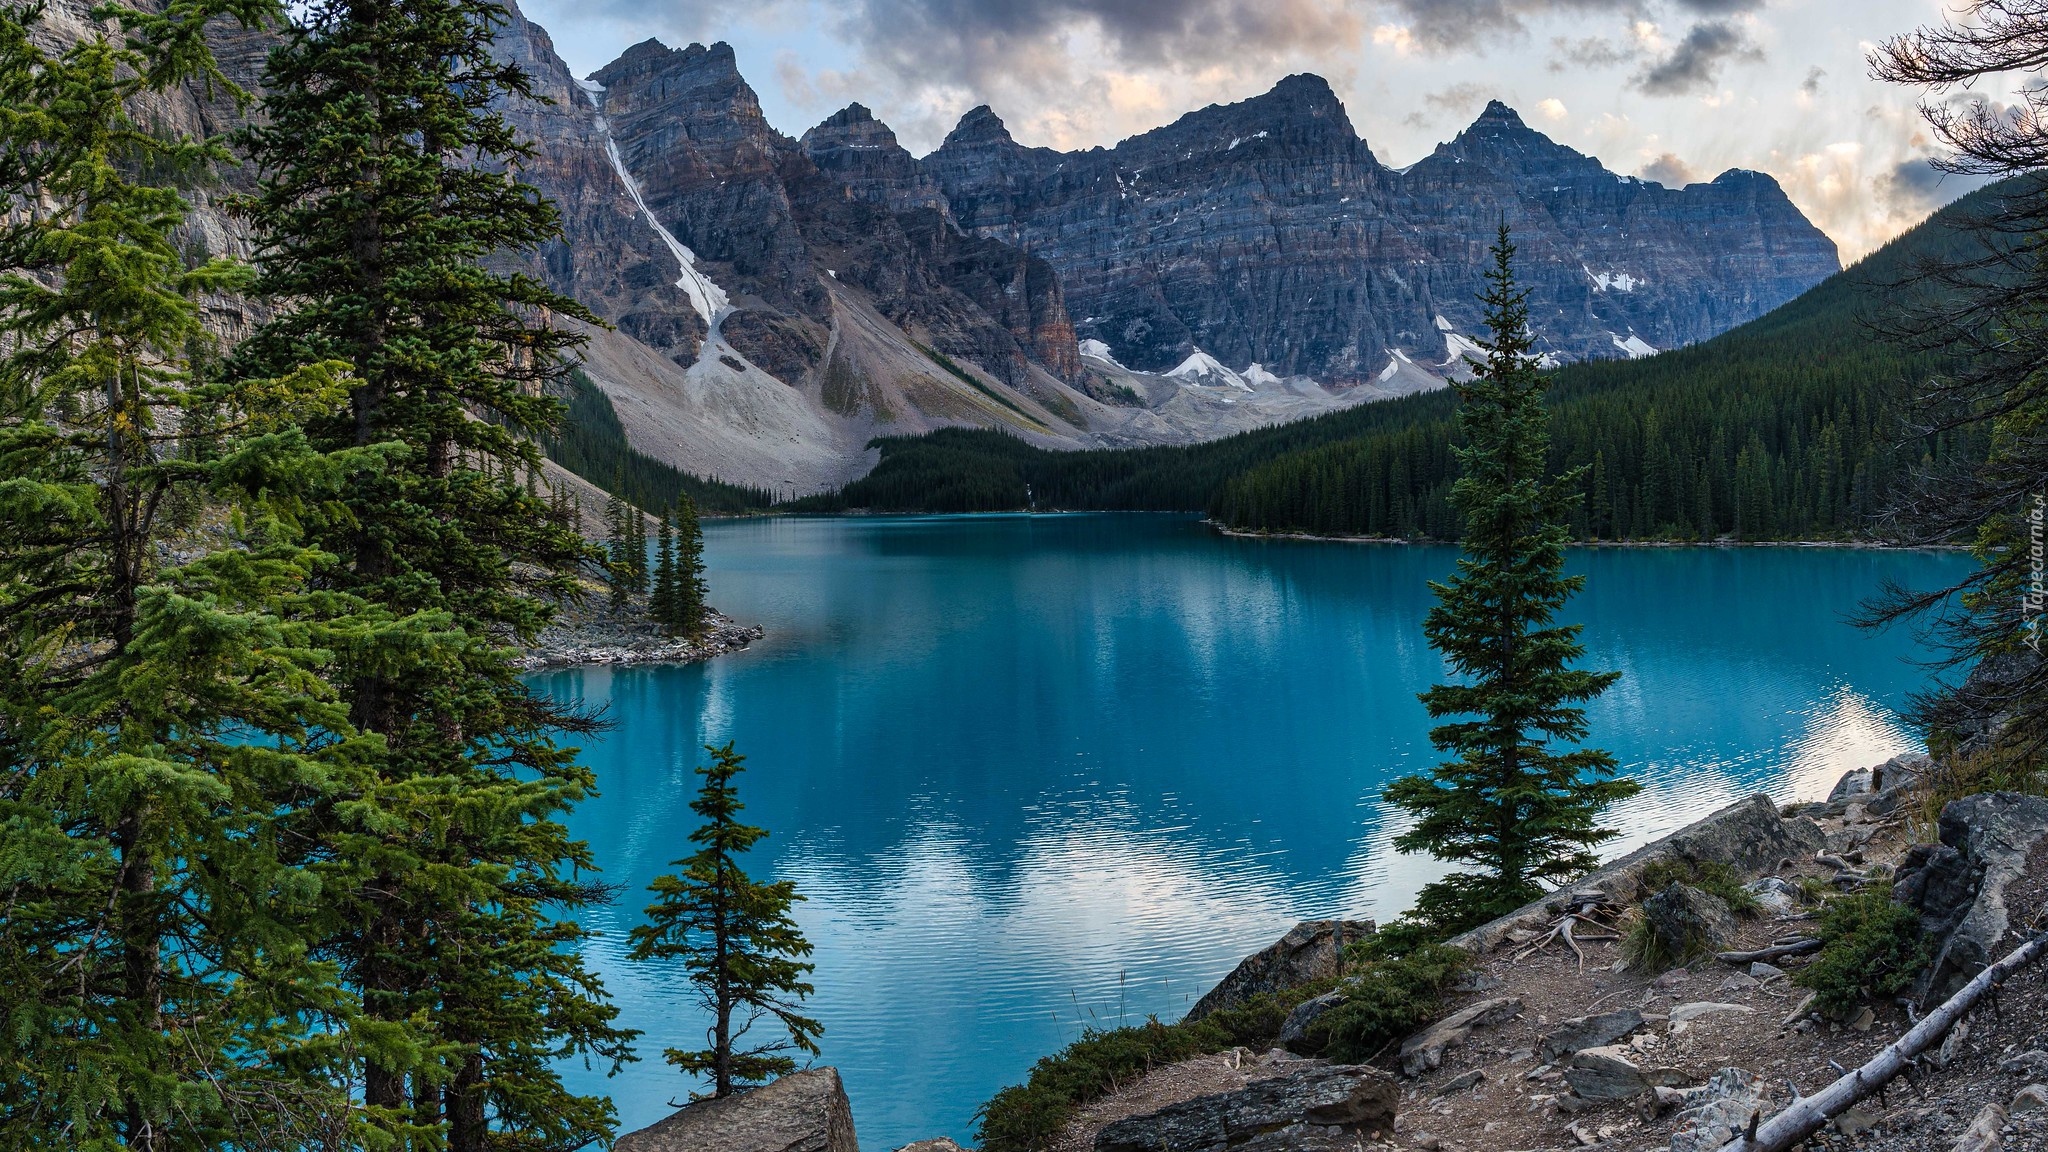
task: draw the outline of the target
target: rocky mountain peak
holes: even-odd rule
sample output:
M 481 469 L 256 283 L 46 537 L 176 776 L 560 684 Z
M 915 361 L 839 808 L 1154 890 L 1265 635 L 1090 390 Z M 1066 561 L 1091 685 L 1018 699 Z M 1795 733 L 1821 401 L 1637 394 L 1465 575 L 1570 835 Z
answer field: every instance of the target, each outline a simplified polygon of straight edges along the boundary
M 844 186 L 849 196 L 898 212 L 928 207 L 951 220 L 949 204 L 939 187 L 900 143 L 891 129 L 864 106 L 854 102 L 804 133 L 799 143 L 803 152 L 825 175 Z
M 956 126 L 943 141 L 941 148 L 996 144 L 1014 145 L 1015 141 L 1008 131 L 1004 121 L 985 103 L 964 114 Z

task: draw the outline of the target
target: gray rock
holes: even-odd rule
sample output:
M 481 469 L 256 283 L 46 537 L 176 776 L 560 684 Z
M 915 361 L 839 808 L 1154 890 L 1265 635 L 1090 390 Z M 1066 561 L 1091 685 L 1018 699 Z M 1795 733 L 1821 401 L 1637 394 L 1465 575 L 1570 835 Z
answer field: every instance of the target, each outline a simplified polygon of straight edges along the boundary
M 1346 1002 L 1348 997 L 1341 988 L 1313 998 L 1298 1005 L 1290 1011 L 1283 1023 L 1277 1040 L 1281 1046 L 1291 1048 L 1304 1039 L 1310 1026 L 1324 1014 Z
M 1840 778 L 1828 797 L 1828 802 L 1832 803 L 1853 797 L 1871 794 L 1877 790 L 1878 769 L 1870 768 L 1862 768 L 1849 771 Z
M 1684 1103 L 1676 1119 L 1669 1152 L 1717 1152 L 1732 1140 L 1746 1132 L 1752 1115 L 1770 1116 L 1772 1108 L 1764 1093 L 1762 1080 L 1740 1068 L 1722 1068 L 1706 1084 L 1683 1093 Z
M 825 1067 L 794 1073 L 742 1094 L 692 1103 L 656 1124 L 618 1137 L 614 1152 L 858 1152 L 851 1110 L 836 1069 Z
M 2008 1107 L 2009 1113 L 2016 1114 L 2041 1110 L 2048 1107 L 2048 1085 L 2037 1083 L 2028 1085 L 2015 1094 Z
M 2001 1062 L 2000 1070 L 2007 1073 L 2035 1077 L 2048 1077 L 2048 1051 L 2037 1049 L 2031 1049 L 2017 1054 Z
M 1578 1017 L 1565 1020 L 1541 1038 L 1536 1052 L 1544 1062 L 1554 1064 L 1583 1049 L 1612 1045 L 1643 1028 L 1644 1018 L 1639 1010 L 1631 1008 L 1595 1015 Z
M 1713 1002 L 1694 1002 L 1674 1006 L 1667 1016 L 1672 1023 L 1687 1023 L 1711 1015 L 1726 1013 L 1751 1014 L 1753 1010 L 1750 1006 Z
M 1620 905 L 1635 900 L 1644 869 L 1657 860 L 1673 859 L 1699 863 L 1721 863 L 1748 874 L 1774 870 L 1781 859 L 1807 859 L 1825 847 L 1825 837 L 1813 820 L 1803 817 L 1782 818 L 1775 802 L 1761 794 L 1730 806 L 1639 849 L 1522 909 L 1451 939 L 1448 943 L 1482 955 L 1500 946 L 1512 931 L 1542 931 L 1557 914 L 1588 900 Z
M 1764 961 L 1753 961 L 1749 970 L 1749 975 L 1760 983 L 1786 976 L 1784 970 Z
M 1721 949 L 1734 938 L 1737 928 L 1735 918 L 1727 903 L 1718 897 L 1679 882 L 1674 883 L 1645 900 L 1641 907 L 1642 914 L 1662 953 L 1679 963 Z
M 1477 1002 L 1431 1025 L 1404 1041 L 1399 1051 L 1399 1062 L 1404 1075 L 1416 1076 L 1440 1066 L 1445 1052 L 1464 1043 L 1476 1028 L 1496 1026 L 1520 1014 L 1524 1005 L 1519 997 L 1499 997 Z
M 2001 1152 L 2003 1145 L 2001 1130 L 2007 1119 L 2006 1109 L 1995 1103 L 1984 1105 L 1968 1128 L 1953 1146 L 1952 1152 Z
M 914 1142 L 897 1149 L 896 1152 L 971 1152 L 971 1150 L 964 1149 L 950 1138 L 941 1137 Z
M 1662 1067 L 1644 1068 L 1635 1061 L 1633 1050 L 1624 1044 L 1582 1050 L 1571 1057 L 1564 1070 L 1565 1080 L 1582 1100 L 1595 1103 L 1631 1099 L 1657 1086 L 1671 1086 L 1685 1083 L 1685 1077 L 1678 1070 Z
M 1448 1081 L 1438 1088 L 1433 1094 L 1438 1097 L 1444 1097 L 1468 1090 L 1485 1081 L 1486 1077 L 1481 1069 L 1471 1069 Z
M 1585 1049 L 1574 1054 L 1565 1070 L 1565 1079 L 1578 1096 L 1589 1101 L 1607 1101 L 1631 1099 L 1649 1090 L 1651 1084 L 1625 1047 L 1604 1046 Z
M 1315 920 L 1299 922 L 1276 942 L 1246 958 L 1187 1012 L 1186 1020 L 1199 1020 L 1218 1010 L 1238 1007 L 1259 994 L 1282 991 L 1338 975 L 1341 948 L 1369 937 L 1376 930 L 1373 921 Z
M 1399 1098 L 1397 1083 L 1384 1072 L 1365 1066 L 1341 1066 L 1305 1060 L 1297 1071 L 1253 1083 L 1235 1091 L 1214 1094 L 1175 1104 L 1150 1114 L 1116 1121 L 1099 1131 L 1094 1146 L 1096 1152 L 1281 1152 L 1285 1149 L 1334 1150 L 1355 1148 L 1360 1134 L 1391 1133 Z
M 1913 847 L 1899 869 L 1892 897 L 1920 912 L 1922 928 L 1940 942 L 1935 960 L 1920 981 L 1923 993 L 1942 1000 L 1995 960 L 2010 923 L 2004 892 L 2024 874 L 2030 849 L 2048 830 L 2048 798 L 2009 793 L 1981 793 L 1948 803 L 1939 820 L 1939 843 Z
M 1744 886 L 1756 899 L 1762 914 L 1774 916 L 1789 914 L 1796 909 L 1800 901 L 1800 892 L 1796 886 L 1778 876 L 1766 876 Z

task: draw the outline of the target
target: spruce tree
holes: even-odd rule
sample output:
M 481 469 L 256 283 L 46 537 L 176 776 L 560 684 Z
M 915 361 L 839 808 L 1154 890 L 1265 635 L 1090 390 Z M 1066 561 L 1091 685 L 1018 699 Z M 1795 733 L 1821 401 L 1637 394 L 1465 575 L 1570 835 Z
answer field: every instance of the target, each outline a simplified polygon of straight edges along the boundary
M 649 601 L 649 617 L 664 631 L 672 634 L 676 633 L 677 607 L 676 539 L 672 511 L 664 509 L 659 522 L 656 559 Z
M 244 207 L 256 230 L 257 289 L 279 309 L 237 352 L 239 371 L 260 375 L 305 357 L 346 361 L 354 373 L 344 401 L 306 420 L 306 437 L 347 481 L 328 505 L 307 510 L 309 539 L 337 558 L 325 583 L 380 607 L 390 618 L 338 653 L 336 672 L 352 725 L 382 741 L 368 783 L 293 831 L 319 872 L 333 914 L 319 954 L 337 964 L 362 1003 L 348 1033 L 363 1122 L 379 1131 L 375 1142 L 475 1152 L 489 1146 L 572 1147 L 610 1135 L 610 1101 L 567 1092 L 556 1069 L 568 1054 L 623 1059 L 627 1038 L 580 955 L 583 932 L 568 915 L 597 897 L 588 848 L 565 833 L 560 814 L 591 791 L 592 775 L 557 738 L 591 731 L 595 721 L 535 695 L 516 678 L 507 645 L 534 637 L 597 554 L 521 479 L 542 467 L 534 439 L 554 427 L 561 404 L 548 396 L 577 337 L 557 322 L 595 317 L 528 277 L 491 271 L 490 257 L 532 249 L 559 234 L 555 209 L 516 177 L 528 152 L 496 107 L 532 96 L 526 74 L 489 51 L 506 10 L 486 0 L 316 0 L 304 6 L 266 66 L 264 117 L 241 137 L 261 181 Z
M 1410 775 L 1388 786 L 1384 798 L 1416 817 L 1415 826 L 1395 840 L 1401 852 L 1423 851 L 1476 868 L 1428 885 L 1419 896 L 1416 914 L 1441 929 L 1455 931 L 1512 910 L 1597 863 L 1591 848 L 1616 834 L 1597 823 L 1606 806 L 1639 790 L 1632 780 L 1614 779 L 1615 761 L 1602 750 L 1566 749 L 1588 731 L 1583 706 L 1619 677 L 1570 667 L 1583 653 L 1577 625 L 1557 625 L 1553 619 L 1585 578 L 1562 573 L 1570 512 L 1585 481 L 1580 470 L 1545 479 L 1549 440 L 1544 377 L 1531 353 L 1525 291 L 1516 287 L 1509 230 L 1500 227 L 1482 300 L 1491 337 L 1470 381 L 1454 384 L 1460 402 L 1458 422 L 1467 442 L 1455 450 L 1463 472 L 1452 488 L 1452 504 L 1463 519 L 1463 555 L 1451 579 L 1431 585 L 1438 601 L 1425 620 L 1425 634 L 1460 680 L 1431 688 L 1420 697 L 1437 726 L 1429 733 L 1434 747 L 1455 757 L 1425 775 Z
M 672 863 L 681 871 L 657 877 L 649 888 L 658 898 L 646 911 L 647 923 L 632 930 L 630 957 L 636 960 L 679 960 L 711 1020 L 708 1048 L 697 1050 L 665 1049 L 665 1059 L 688 1075 L 709 1078 L 713 1098 L 794 1071 L 792 1051 L 816 1056 L 823 1025 L 801 1013 L 801 1000 L 813 990 L 805 978 L 814 967 L 801 959 L 813 951 L 789 913 L 793 903 L 803 899 L 789 881 L 762 883 L 746 875 L 739 858 L 769 833 L 739 821 L 741 805 L 735 781 L 745 760 L 730 743 L 707 747 L 713 762 L 696 770 L 704 780 L 690 806 L 705 822 L 689 836 L 699 851 Z M 765 1019 L 771 1023 L 763 1033 L 754 1030 Z
M 702 529 L 694 502 L 686 492 L 679 496 L 676 512 L 676 528 L 673 629 L 677 634 L 696 638 L 702 636 L 708 623 L 707 589 L 704 574 Z
M 245 273 L 227 260 L 189 260 L 174 239 L 189 209 L 172 180 L 223 158 L 218 143 L 138 128 L 128 110 L 163 88 L 194 79 L 236 96 L 206 49 L 205 24 L 223 14 L 258 22 L 275 14 L 267 4 L 192 2 L 153 12 L 111 8 L 126 33 L 121 45 L 97 28 L 59 52 L 35 8 L 0 8 L 0 192 L 15 209 L 0 224 L 0 749 L 0 852 L 7 880 L 0 955 L 0 1145 L 177 1149 L 283 1146 L 347 1139 L 345 1086 L 329 1073 L 333 1026 L 351 1011 L 330 970 L 309 960 L 307 939 L 319 910 L 310 876 L 278 855 L 280 828 L 324 798 L 364 751 L 321 673 L 325 652 L 358 626 L 347 599 L 308 590 L 323 557 L 297 541 L 287 514 L 321 469 L 290 429 L 301 400 L 335 395 L 327 365 L 289 366 L 281 377 L 233 386 L 195 377 L 191 363 L 206 352 L 199 297 L 236 291 Z M 167 511 L 184 505 L 196 520 L 211 505 L 227 538 L 179 538 L 184 560 L 166 550 L 180 529 Z

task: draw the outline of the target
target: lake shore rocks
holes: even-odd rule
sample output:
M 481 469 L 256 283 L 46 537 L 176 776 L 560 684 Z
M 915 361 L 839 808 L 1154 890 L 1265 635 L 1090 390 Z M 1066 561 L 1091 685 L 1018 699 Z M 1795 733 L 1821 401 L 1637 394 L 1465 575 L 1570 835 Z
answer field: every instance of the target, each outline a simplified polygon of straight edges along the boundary
M 654 1125 L 620 1136 L 614 1146 L 615 1152 L 859 1152 L 850 1105 L 836 1069 L 824 1067 L 792 1073 L 758 1088 L 728 1097 L 694 1102 Z
M 1816 822 L 1804 816 L 1784 817 L 1770 796 L 1759 794 L 1743 800 L 1636 850 L 1525 907 L 1451 939 L 1448 943 L 1482 956 L 1526 933 L 1538 934 L 1561 912 L 1587 903 L 1625 905 L 1635 900 L 1644 869 L 1657 860 L 1674 859 L 1696 864 L 1717 862 L 1748 873 L 1773 871 L 1782 860 L 1807 860 L 1826 846 L 1826 839 Z
M 1374 935 L 1377 926 L 1370 920 L 1308 920 L 1299 922 L 1276 942 L 1244 959 L 1189 1010 L 1184 1019 L 1197 1021 L 1216 1011 L 1238 1007 L 1257 995 L 1285 990 L 1339 975 L 1341 954 L 1346 947 Z
M 1400 1092 L 1389 1074 L 1367 1066 L 1332 1065 L 1319 1061 L 1303 1061 L 1282 1075 L 1255 1082 L 1239 1090 L 1197 1097 L 1146 1115 L 1121 1119 L 1100 1130 L 1093 1144 L 1095 1152 L 1315 1152 L 1355 1149 L 1362 1140 L 1392 1135 Z
M 1952 801 L 1943 808 L 1938 824 L 1939 842 L 1913 846 L 1900 865 L 1892 897 L 1919 912 L 1923 930 L 1939 944 L 1935 960 L 1920 983 L 1923 991 L 1943 999 L 2002 954 L 2011 919 L 2006 896 L 2017 880 L 2048 866 L 2035 850 L 2048 836 L 2048 798 L 2011 793 L 1983 793 Z
M 564 611 L 514 663 L 521 672 L 571 666 L 667 664 L 690 663 L 745 649 L 764 634 L 760 626 L 740 624 L 716 611 L 709 612 L 704 636 L 694 639 L 667 636 L 636 609 L 614 613 L 602 605 L 588 604 Z

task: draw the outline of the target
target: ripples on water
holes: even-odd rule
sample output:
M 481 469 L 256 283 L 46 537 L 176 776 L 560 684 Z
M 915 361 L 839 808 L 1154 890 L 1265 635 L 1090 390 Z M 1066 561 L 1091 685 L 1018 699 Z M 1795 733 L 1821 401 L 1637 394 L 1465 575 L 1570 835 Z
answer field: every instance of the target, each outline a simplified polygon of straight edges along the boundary
M 1451 570 L 1450 549 L 1227 541 L 1180 517 L 1091 516 L 740 522 L 706 532 L 713 597 L 725 610 L 769 629 L 755 651 L 689 669 L 571 670 L 538 678 L 545 690 L 609 707 L 618 727 L 586 750 L 604 791 L 571 821 L 626 896 L 585 919 L 603 933 L 591 953 L 648 1057 L 611 1081 L 576 1069 L 579 1087 L 612 1092 L 628 1128 L 658 1120 L 691 1087 L 659 1061 L 662 1046 L 700 1046 L 704 1021 L 674 973 L 622 960 L 649 879 L 684 852 L 700 745 L 732 738 L 751 759 L 741 787 L 750 818 L 773 830 L 753 864 L 809 896 L 796 914 L 816 949 L 814 1013 L 826 1023 L 825 1058 L 846 1077 L 864 1147 L 887 1149 L 929 1135 L 970 1136 L 972 1108 L 1086 1027 L 1176 1017 L 1242 956 L 1302 917 L 1396 915 L 1441 868 L 1390 849 L 1402 825 L 1376 798 L 1385 781 L 1433 762 L 1417 693 L 1441 672 L 1419 629 L 1431 580 Z M 1890 712 L 1919 681 L 1907 636 L 1859 634 L 1840 619 L 1886 575 L 1925 585 L 1960 572 L 1961 557 L 1806 549 L 1595 549 L 1572 554 L 1591 587 L 1576 605 L 1593 665 L 1625 672 L 1591 714 L 1594 735 L 1646 789 L 1612 814 L 1616 854 L 1759 789 L 1784 799 L 1822 794 L 1841 773 L 1910 748 L 1911 736 Z

